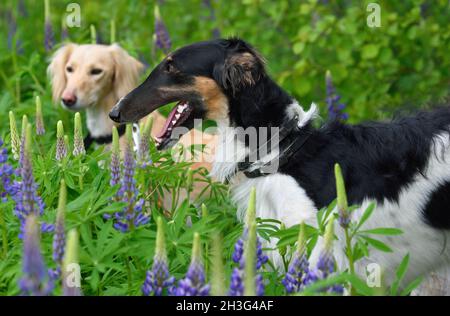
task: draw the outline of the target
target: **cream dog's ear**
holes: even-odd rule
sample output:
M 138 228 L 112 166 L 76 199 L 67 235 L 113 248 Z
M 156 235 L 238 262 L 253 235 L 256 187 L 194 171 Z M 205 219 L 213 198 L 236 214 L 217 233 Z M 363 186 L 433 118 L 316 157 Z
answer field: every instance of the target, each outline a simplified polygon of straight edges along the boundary
M 52 57 L 49 65 L 47 69 L 47 73 L 51 80 L 53 101 L 58 102 L 61 97 L 66 85 L 65 67 L 70 56 L 73 51 L 78 45 L 70 43 L 65 45 L 58 49 Z
M 139 76 L 143 69 L 144 69 L 144 65 L 139 61 L 133 57 L 128 54 L 123 48 L 116 44 L 111 45 L 111 50 L 114 62 L 115 63 L 113 88 L 115 93 L 118 100 L 126 95 L 136 87 L 138 82 Z

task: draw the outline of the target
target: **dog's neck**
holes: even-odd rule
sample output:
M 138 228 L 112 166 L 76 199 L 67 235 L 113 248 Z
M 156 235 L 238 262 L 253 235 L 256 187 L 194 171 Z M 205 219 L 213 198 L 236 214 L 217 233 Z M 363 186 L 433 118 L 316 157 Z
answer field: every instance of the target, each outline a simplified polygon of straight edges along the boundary
M 112 131 L 112 127 L 116 124 L 109 118 L 108 114 L 117 101 L 117 99 L 114 94 L 110 93 L 99 101 L 96 105 L 89 107 L 86 111 L 86 115 L 87 127 L 91 137 L 95 138 L 100 137 L 111 135 Z
M 289 121 L 293 119 L 298 119 L 298 126 L 301 128 L 308 125 L 314 117 L 316 113 L 316 106 L 312 105 L 310 109 L 305 112 L 295 99 L 288 95 L 285 91 L 269 78 L 265 77 L 253 87 L 235 95 L 229 95 L 229 118 L 218 122 L 219 139 L 212 174 L 215 177 L 220 181 L 227 181 L 234 175 L 237 168 L 237 163 L 244 161 L 250 152 L 249 147 L 236 136 L 240 128 L 246 129 L 254 127 L 260 138 L 260 128 L 277 127 L 282 128 Z M 262 161 L 273 159 L 273 152 L 265 157 L 260 157 Z M 258 144 L 260 140 L 258 137 Z

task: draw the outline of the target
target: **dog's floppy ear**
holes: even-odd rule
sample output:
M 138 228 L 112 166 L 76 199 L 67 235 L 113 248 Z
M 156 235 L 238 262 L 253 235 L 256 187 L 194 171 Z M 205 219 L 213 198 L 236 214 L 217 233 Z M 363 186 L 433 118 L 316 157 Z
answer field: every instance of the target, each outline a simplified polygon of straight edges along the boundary
M 144 67 L 142 63 L 133 57 L 128 54 L 123 48 L 116 44 L 111 45 L 111 50 L 114 62 L 114 77 L 113 88 L 118 99 L 126 95 L 136 87 L 138 82 L 139 76 Z
M 260 54 L 248 44 L 241 40 L 237 39 L 231 39 L 227 41 L 227 56 L 223 64 L 219 64 L 214 67 L 213 74 L 214 79 L 226 90 L 232 90 L 233 95 L 244 87 L 252 87 L 265 73 L 264 67 L 265 61 Z
M 61 47 L 55 52 L 47 69 L 47 73 L 51 80 L 52 90 L 52 96 L 55 103 L 59 101 L 66 86 L 65 68 L 70 56 L 77 45 L 72 43 L 70 43 Z

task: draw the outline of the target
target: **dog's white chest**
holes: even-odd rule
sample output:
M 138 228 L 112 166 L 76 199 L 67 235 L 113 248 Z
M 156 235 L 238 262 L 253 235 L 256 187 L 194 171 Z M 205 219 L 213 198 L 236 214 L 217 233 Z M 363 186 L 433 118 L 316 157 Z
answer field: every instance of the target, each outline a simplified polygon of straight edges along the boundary
M 305 190 L 299 186 L 297 182 L 290 176 L 281 174 L 277 174 L 251 179 L 246 178 L 243 174 L 236 176 L 232 183 L 232 198 L 238 207 L 238 217 L 242 219 L 244 216 L 249 197 L 249 193 L 252 187 L 256 187 L 257 196 L 256 201 L 256 208 L 257 216 L 264 219 L 270 218 L 279 220 L 287 226 L 287 227 L 298 224 L 304 221 L 309 224 L 313 225 L 315 221 L 316 208 L 313 202 L 306 194 Z

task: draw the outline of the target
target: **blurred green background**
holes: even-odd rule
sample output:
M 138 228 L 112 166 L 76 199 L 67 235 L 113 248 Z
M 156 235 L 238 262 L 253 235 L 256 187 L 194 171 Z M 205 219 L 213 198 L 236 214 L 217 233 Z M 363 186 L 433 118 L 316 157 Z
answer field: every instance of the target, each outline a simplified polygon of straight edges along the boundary
M 81 9 L 81 28 L 68 28 L 69 40 L 80 43 L 90 43 L 90 25 L 95 25 L 99 42 L 109 43 L 111 19 L 116 23 L 116 38 L 119 43 L 150 66 L 146 73 L 163 57 L 163 53 L 154 47 L 154 5 L 158 2 L 163 20 L 167 27 L 172 41 L 172 49 L 197 41 L 210 39 L 219 33 L 221 37 L 238 36 L 253 44 L 266 57 L 270 74 L 306 108 L 312 100 L 320 105 L 322 116 L 326 116 L 325 93 L 325 72 L 330 69 L 337 91 L 341 95 L 351 122 L 375 118 L 389 117 L 395 110 L 407 107 L 423 107 L 433 102 L 445 100 L 449 94 L 450 72 L 450 2 L 446 0 L 377 1 L 381 9 L 381 27 L 370 28 L 367 24 L 367 4 L 372 1 L 290 0 L 281 1 L 261 0 L 224 1 L 186 0 L 135 1 L 121 0 L 101 1 L 83 0 L 77 2 Z M 52 51 L 46 52 L 44 44 L 44 0 L 2 0 L 0 6 L 0 120 L 6 122 L 7 110 L 14 108 L 19 116 L 31 109 L 34 94 L 42 95 L 46 106 L 50 101 L 50 89 L 46 75 L 46 68 Z M 67 5 L 74 1 L 52 0 L 50 4 L 51 21 L 56 47 L 61 44 L 61 33 Z M 66 117 L 61 109 L 54 110 L 45 117 L 55 123 L 52 116 Z M 2 124 L 0 136 L 5 132 L 6 124 Z

